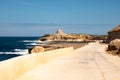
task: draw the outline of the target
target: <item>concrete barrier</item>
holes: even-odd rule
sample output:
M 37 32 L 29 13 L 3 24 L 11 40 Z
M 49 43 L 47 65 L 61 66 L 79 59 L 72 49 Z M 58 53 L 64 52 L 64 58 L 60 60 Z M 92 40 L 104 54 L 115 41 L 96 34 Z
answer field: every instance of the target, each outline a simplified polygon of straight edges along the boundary
M 21 56 L 7 60 L 0 62 L 0 80 L 15 80 L 24 73 L 32 69 L 33 68 L 34 68 L 38 65 L 42 65 L 50 61 L 55 58 L 59 57 L 63 55 L 73 53 L 73 48 L 71 47 L 69 48 L 57 49 L 55 50 L 44 52 L 34 54 L 24 55 L 26 56 Z

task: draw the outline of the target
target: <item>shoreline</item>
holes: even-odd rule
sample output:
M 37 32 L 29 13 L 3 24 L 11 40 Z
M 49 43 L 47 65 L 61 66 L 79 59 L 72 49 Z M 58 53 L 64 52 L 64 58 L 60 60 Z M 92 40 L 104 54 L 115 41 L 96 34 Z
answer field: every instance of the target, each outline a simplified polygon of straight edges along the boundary
M 69 43 L 71 42 L 67 43 L 62 43 L 62 44 L 58 42 L 56 43 L 51 44 L 53 43 L 45 43 L 42 45 L 38 45 L 45 48 L 45 53 L 47 51 L 51 51 L 52 50 L 64 48 L 71 47 L 73 46 L 74 49 L 76 49 L 84 46 L 88 44 L 89 43 Z M 3 61 L 14 58 L 21 56 L 25 56 L 24 55 L 16 54 L 0 54 L 1 59 L 0 60 L 1 61 Z M 28 53 L 28 55 L 29 55 L 29 54 Z

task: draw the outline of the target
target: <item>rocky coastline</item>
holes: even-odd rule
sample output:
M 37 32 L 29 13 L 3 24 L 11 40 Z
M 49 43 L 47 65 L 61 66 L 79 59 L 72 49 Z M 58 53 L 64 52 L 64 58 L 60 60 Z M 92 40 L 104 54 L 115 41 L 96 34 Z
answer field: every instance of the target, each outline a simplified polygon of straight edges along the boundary
M 50 51 L 51 50 L 63 48 L 72 47 L 75 49 L 82 47 L 88 44 L 87 42 L 66 42 L 62 41 L 64 42 L 60 41 L 56 41 L 58 42 L 49 42 L 39 46 L 35 46 L 33 47 L 28 49 L 29 54 L 42 52 L 46 51 Z
M 105 40 L 106 38 L 106 36 L 102 35 L 95 35 L 81 34 L 68 34 L 63 32 L 63 30 L 59 29 L 56 31 L 56 34 L 46 34 L 42 36 L 42 37 L 38 39 L 38 43 L 41 43 L 45 41 L 46 42 L 47 42 L 46 44 L 38 46 L 35 46 L 31 48 L 28 50 L 30 54 L 33 53 L 41 52 L 46 51 L 57 49 L 62 48 L 71 47 L 71 46 L 75 49 L 76 49 L 88 44 L 89 42 L 93 42 L 97 40 Z
M 56 34 L 46 34 L 39 39 L 39 41 L 68 41 L 66 42 L 70 41 L 68 42 L 73 41 L 71 42 L 76 41 L 81 42 L 79 41 L 84 42 L 86 41 L 87 42 L 91 40 L 92 40 L 92 36 L 87 34 L 68 34 L 64 33 L 60 28 L 59 30 L 57 30 Z
M 46 51 L 52 50 L 56 49 L 69 47 L 73 46 L 75 50 L 76 49 L 79 48 L 87 44 L 87 43 L 92 41 L 92 36 L 91 35 L 83 34 L 67 34 L 63 32 L 63 31 L 59 29 L 60 30 L 57 30 L 56 34 L 46 34 L 40 38 L 38 39 L 38 43 L 40 43 L 44 41 L 47 42 L 46 44 L 38 46 L 33 47 L 28 50 L 30 54 L 33 53 L 41 52 Z M 44 51 L 43 49 L 44 47 Z

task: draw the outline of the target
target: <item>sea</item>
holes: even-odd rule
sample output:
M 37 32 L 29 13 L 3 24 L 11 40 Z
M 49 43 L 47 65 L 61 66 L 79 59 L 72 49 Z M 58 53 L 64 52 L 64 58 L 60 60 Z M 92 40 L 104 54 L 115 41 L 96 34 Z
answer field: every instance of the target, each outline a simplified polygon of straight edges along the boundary
M 19 56 L 26 55 L 28 54 L 28 49 L 34 47 L 32 46 L 40 45 L 42 45 L 37 43 L 39 38 L 41 37 L 0 37 L 0 61 L 6 60 L 11 58 Z
M 84 41 L 83 43 L 81 42 L 49 42 L 43 41 L 39 42 L 38 39 L 41 37 L 0 37 L 0 62 L 8 59 L 16 57 L 25 55 L 29 54 L 28 51 L 28 49 L 32 48 L 32 47 L 37 45 L 40 46 L 38 45 L 51 44 L 57 44 L 57 43 L 61 44 L 72 43 L 76 44 L 80 43 L 84 44 Z

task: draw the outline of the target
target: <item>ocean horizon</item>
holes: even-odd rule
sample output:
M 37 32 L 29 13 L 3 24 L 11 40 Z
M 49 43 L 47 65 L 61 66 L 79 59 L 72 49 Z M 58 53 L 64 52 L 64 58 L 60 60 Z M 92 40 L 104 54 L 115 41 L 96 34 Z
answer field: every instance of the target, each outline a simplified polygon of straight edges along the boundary
M 10 37 L 24 37 L 22 36 L 26 37 L 30 37 L 43 36 L 45 34 L 55 34 L 58 29 L 62 29 L 64 33 L 69 34 L 69 33 L 84 34 L 100 35 L 106 35 L 108 31 L 117 26 L 119 24 L 47 24 L 33 23 L 35 24 L 31 23 L 10 23 L 12 24 L 8 23 L 10 24 L 6 23 L 1 24 L 3 25 L 0 24 L 0 25 L 2 28 L 0 30 L 1 33 L 0 34 L 1 37 L 5 37 L 3 36 Z M 7 32 L 6 34 L 6 30 L 8 30 Z

